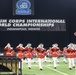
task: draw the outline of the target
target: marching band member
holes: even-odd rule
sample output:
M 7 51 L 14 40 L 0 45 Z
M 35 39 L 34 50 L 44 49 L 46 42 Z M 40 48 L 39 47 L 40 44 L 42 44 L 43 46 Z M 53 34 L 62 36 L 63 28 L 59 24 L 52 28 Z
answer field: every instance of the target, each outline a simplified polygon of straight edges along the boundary
M 12 48 L 9 42 L 4 48 L 4 49 L 6 52 L 6 56 L 14 56 L 15 52 L 13 49 L 13 46 Z
M 38 57 L 39 67 L 41 71 L 43 67 L 43 58 L 45 57 L 45 53 L 43 52 L 47 51 L 43 48 L 45 46 L 43 44 L 39 44 L 37 48 L 36 49 L 37 53 L 38 51 Z
M 26 54 L 25 55 L 27 59 L 28 64 L 28 68 L 31 69 L 31 65 L 32 53 L 33 48 L 32 48 L 30 43 L 28 43 L 25 48 Z
M 67 53 L 68 51 L 68 57 L 69 65 L 69 69 L 72 70 L 72 68 L 75 68 L 74 59 L 75 57 L 73 45 L 71 42 L 68 46 Z
M 16 48 L 17 52 L 18 50 L 17 56 L 19 59 L 23 59 L 24 58 L 23 51 L 24 49 L 23 44 L 19 44 Z
M 23 52 L 24 49 L 23 44 L 19 44 L 16 48 L 17 52 L 18 50 L 17 57 L 23 61 L 24 55 Z M 19 63 L 19 70 L 20 68 L 20 61 Z M 23 62 L 22 63 L 22 70 L 23 68 Z
M 54 63 L 54 69 L 56 69 L 57 65 L 57 61 L 58 53 L 59 47 L 58 49 L 58 44 L 54 43 L 56 44 L 53 44 L 51 50 L 52 50 L 52 54 L 51 52 Z

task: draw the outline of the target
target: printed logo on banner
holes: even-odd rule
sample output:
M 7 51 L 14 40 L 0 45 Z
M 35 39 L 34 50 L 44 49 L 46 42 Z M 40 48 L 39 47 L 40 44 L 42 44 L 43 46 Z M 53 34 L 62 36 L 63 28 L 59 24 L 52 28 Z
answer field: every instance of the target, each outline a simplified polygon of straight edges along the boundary
M 16 9 L 17 7 L 16 12 L 16 14 L 19 15 L 30 15 L 31 13 L 31 8 L 30 10 L 31 4 L 32 3 L 28 0 L 19 0 L 16 4 Z

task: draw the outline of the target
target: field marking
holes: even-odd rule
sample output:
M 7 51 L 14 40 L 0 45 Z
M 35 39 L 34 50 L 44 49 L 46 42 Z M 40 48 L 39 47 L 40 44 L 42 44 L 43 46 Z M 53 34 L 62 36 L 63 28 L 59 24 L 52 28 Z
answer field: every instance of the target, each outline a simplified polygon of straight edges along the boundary
M 69 75 L 65 73 L 52 68 L 44 66 L 45 67 L 57 72 L 64 75 Z
M 33 65 L 35 64 L 31 65 L 32 66 L 40 66 L 38 65 Z
M 49 66 L 47 67 L 52 66 L 54 66 L 50 64 L 45 66 Z M 59 66 L 59 64 L 56 65 Z

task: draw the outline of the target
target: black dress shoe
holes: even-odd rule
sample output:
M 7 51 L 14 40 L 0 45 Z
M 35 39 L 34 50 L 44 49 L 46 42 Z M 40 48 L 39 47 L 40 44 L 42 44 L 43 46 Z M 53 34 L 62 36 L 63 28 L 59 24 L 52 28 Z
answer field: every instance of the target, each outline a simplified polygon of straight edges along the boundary
M 68 69 L 72 70 L 72 68 L 70 68 Z
M 40 70 L 42 70 L 41 68 Z
M 75 66 L 72 67 L 75 68 Z
M 30 66 L 29 69 L 31 69 Z
M 56 69 L 56 67 L 53 68 Z

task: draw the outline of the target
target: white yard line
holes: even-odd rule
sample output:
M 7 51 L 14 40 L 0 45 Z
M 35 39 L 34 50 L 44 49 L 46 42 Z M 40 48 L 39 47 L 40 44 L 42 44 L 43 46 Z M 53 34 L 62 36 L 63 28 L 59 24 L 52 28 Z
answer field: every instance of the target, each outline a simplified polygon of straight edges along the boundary
M 40 66 L 38 65 L 30 65 L 33 66 Z
M 49 66 L 47 67 L 52 66 L 54 66 L 50 64 L 45 66 Z M 56 65 L 59 66 L 59 64 Z
M 63 75 L 69 75 L 65 73 L 52 68 L 44 66 L 45 67 L 57 72 Z

